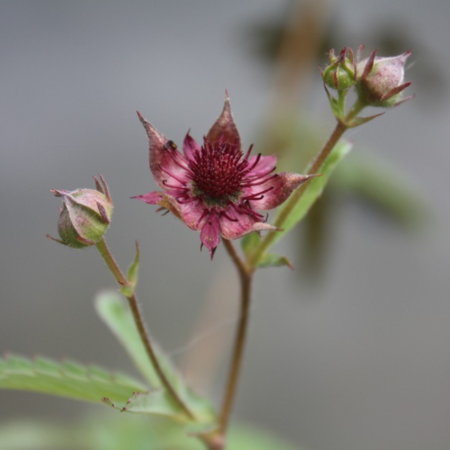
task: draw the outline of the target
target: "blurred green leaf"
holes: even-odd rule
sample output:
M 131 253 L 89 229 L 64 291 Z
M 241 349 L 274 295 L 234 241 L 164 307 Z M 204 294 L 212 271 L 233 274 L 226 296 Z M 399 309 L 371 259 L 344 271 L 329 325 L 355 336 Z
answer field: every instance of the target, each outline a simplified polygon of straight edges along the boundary
M 165 389 L 161 388 L 146 392 L 138 392 L 133 394 L 123 406 L 113 402 L 108 398 L 103 399 L 104 403 L 122 412 L 127 412 L 163 416 L 179 422 L 186 422 L 186 416 L 180 409 L 170 396 Z
M 96 306 L 98 314 L 122 344 L 137 367 L 153 388 L 160 388 L 162 387 L 159 377 L 154 368 L 147 354 L 132 317 L 131 313 L 122 298 L 115 292 L 103 292 L 96 297 Z M 170 361 L 157 346 L 153 342 L 153 346 L 159 362 L 165 375 L 179 396 L 194 414 L 198 422 L 215 423 L 215 414 L 213 409 L 207 400 L 194 394 L 174 368 Z
M 95 302 L 96 310 L 99 316 L 117 338 L 129 355 L 136 366 L 152 387 L 160 387 L 160 381 L 157 374 L 148 358 L 147 354 L 136 327 L 131 314 L 120 296 L 116 292 L 104 291 L 97 295 Z
M 323 166 L 320 172 L 322 176 L 315 178 L 308 182 L 309 183 L 304 193 L 282 226 L 282 231 L 276 233 L 274 243 L 281 239 L 286 234 L 299 222 L 303 219 L 313 204 L 322 193 L 331 175 L 338 164 L 349 152 L 351 150 L 352 144 L 345 140 L 340 140 L 328 157 Z M 285 203 L 277 210 L 277 218 L 285 207 L 286 203 Z
M 260 235 L 256 232 L 252 232 L 244 236 L 241 240 L 241 245 L 245 255 L 246 255 L 248 259 L 253 253 L 260 243 L 261 239 Z
M 336 173 L 336 184 L 338 188 L 347 190 L 352 194 L 359 196 L 365 202 L 376 206 L 379 211 L 389 216 L 404 226 L 410 227 L 416 224 L 425 214 L 425 201 L 421 195 L 404 176 L 399 170 L 395 170 L 386 163 L 377 158 L 367 156 L 355 155 L 344 165 L 340 166 Z
M 293 270 L 293 266 L 287 257 L 271 253 L 265 253 L 259 260 L 256 266 L 260 268 L 273 267 L 279 267 L 286 266 Z
M 55 424 L 25 421 L 14 421 L 16 422 L 4 423 L 0 427 L 0 450 L 51 450 L 55 449 L 62 450 L 73 448 L 73 444 L 76 438 L 74 430 L 67 430 L 66 427 L 61 427 Z
M 204 445 L 197 439 L 186 434 L 182 427 L 164 418 L 123 415 L 104 416 L 97 414 L 93 416 L 88 416 L 83 422 L 70 427 L 63 425 L 59 426 L 43 422 L 35 423 L 24 421 L 13 422 L 0 425 L 0 450 L 122 450 L 126 449 L 141 450 L 204 450 Z M 227 450 L 304 450 L 304 448 L 290 443 L 266 430 L 242 425 L 237 425 L 230 428 Z
M 116 402 L 126 402 L 133 392 L 142 392 L 148 390 L 144 385 L 125 375 L 110 373 L 96 366 L 86 366 L 70 361 L 59 363 L 43 357 L 37 357 L 32 360 L 18 356 L 10 355 L 4 358 L 0 358 L 0 388 L 6 389 L 23 390 L 38 392 L 80 400 L 95 402 L 99 403 L 103 397 L 109 397 Z

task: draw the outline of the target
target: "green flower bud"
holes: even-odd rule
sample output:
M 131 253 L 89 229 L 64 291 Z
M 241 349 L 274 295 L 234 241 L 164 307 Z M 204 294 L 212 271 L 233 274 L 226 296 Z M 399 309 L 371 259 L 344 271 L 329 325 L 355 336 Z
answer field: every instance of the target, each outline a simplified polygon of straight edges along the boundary
M 109 192 L 107 185 L 103 177 L 99 175 L 102 184 L 94 177 L 96 184 L 97 190 L 89 189 L 78 189 L 70 192 L 65 190 L 50 190 L 56 197 L 62 197 L 63 202 L 63 206 L 60 211 L 60 216 L 58 222 L 58 233 L 61 240 L 46 236 L 62 244 L 75 248 L 85 248 L 96 244 L 102 237 L 109 226 L 113 208 L 113 204 Z
M 341 91 L 346 91 L 356 83 L 356 67 L 352 50 L 345 46 L 337 57 L 334 53 L 334 49 L 331 49 L 329 55 L 329 64 L 321 73 L 324 83 L 329 87 Z

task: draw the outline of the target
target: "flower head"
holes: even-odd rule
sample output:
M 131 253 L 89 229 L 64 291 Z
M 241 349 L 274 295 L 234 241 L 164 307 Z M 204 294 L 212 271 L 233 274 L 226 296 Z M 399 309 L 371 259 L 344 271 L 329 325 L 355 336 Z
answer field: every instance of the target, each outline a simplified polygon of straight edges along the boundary
M 184 140 L 183 153 L 179 152 L 176 145 L 159 132 L 138 113 L 140 119 L 148 135 L 149 145 L 150 168 L 155 180 L 162 190 L 134 197 L 147 203 L 157 205 L 170 211 L 190 228 L 200 232 L 201 243 L 207 247 L 212 258 L 222 236 L 226 240 L 237 239 L 250 232 L 264 230 L 273 230 L 277 228 L 265 223 L 267 218 L 258 212 L 275 208 L 285 201 L 296 188 L 311 177 L 290 173 L 275 174 L 276 156 L 250 155 L 252 147 L 243 155 L 239 133 L 232 116 L 228 96 L 221 114 L 204 138 L 203 145 L 199 145 L 188 132 Z

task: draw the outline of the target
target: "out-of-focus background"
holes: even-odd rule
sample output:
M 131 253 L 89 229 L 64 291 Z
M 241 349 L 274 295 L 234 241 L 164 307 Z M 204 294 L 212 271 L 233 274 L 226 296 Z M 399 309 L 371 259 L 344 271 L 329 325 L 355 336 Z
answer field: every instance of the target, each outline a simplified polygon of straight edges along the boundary
M 138 293 L 153 334 L 193 380 L 219 399 L 237 307 L 236 276 L 222 247 L 211 264 L 207 252 L 199 252 L 199 237 L 172 217 L 161 217 L 150 207 L 128 198 L 157 188 L 148 171 L 146 135 L 135 114 L 136 108 L 167 136 L 180 144 L 188 128 L 199 141 L 222 110 L 225 88 L 230 92 L 232 108 L 245 146 L 260 142 L 269 119 L 273 124 L 276 92 L 284 82 L 278 64 L 282 58 L 283 30 L 298 13 L 307 31 L 298 50 L 311 59 L 309 69 L 297 72 L 307 90 L 298 95 L 298 114 L 314 128 L 319 147 L 332 130 L 333 121 L 316 67 L 326 62 L 325 46 L 357 48 L 361 44 L 397 53 L 413 48 L 406 80 L 413 80 L 417 99 L 389 112 L 385 116 L 349 134 L 357 155 L 374 158 L 411 189 L 412 207 L 424 215 L 410 227 L 351 195 L 341 195 L 328 215 L 320 274 L 307 274 L 300 251 L 307 249 L 306 259 L 315 260 L 314 247 L 301 246 L 296 236 L 278 249 L 288 255 L 298 269 L 269 269 L 257 276 L 250 334 L 234 419 L 254 423 L 313 450 L 445 450 L 450 440 L 450 292 L 449 112 L 450 34 L 448 24 L 450 5 L 447 0 L 345 0 L 290 3 L 284 0 L 172 1 L 89 2 L 13 1 L 0 3 L 0 350 L 26 355 L 43 354 L 57 359 L 68 357 L 134 373 L 124 353 L 93 312 L 93 298 L 98 290 L 114 284 L 94 249 L 74 251 L 45 239 L 47 232 L 55 236 L 59 202 L 48 191 L 53 188 L 93 187 L 92 175 L 102 172 L 109 184 L 116 207 L 107 239 L 123 268 L 132 260 L 135 238 L 143 250 Z M 35 394 L 0 391 L 0 423 L 19 418 L 53 419 L 61 424 L 89 412 L 116 414 L 103 408 Z

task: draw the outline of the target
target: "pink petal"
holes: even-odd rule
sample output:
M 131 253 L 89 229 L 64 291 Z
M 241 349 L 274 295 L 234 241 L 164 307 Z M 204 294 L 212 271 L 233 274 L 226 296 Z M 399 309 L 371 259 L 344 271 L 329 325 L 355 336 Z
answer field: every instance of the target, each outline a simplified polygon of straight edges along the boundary
M 188 227 L 196 231 L 200 230 L 201 227 L 200 220 L 204 214 L 204 209 L 199 201 L 193 201 L 188 203 L 182 204 L 173 196 L 164 192 L 151 192 L 143 195 L 132 197 L 132 198 L 141 200 L 148 204 L 157 205 L 170 211 L 180 220 L 185 223 Z
M 203 203 L 198 200 L 194 200 L 187 203 L 180 203 L 175 197 L 163 192 L 162 195 L 162 199 L 158 203 L 158 205 L 170 210 L 177 218 L 186 224 L 191 230 L 199 231 L 204 222 L 201 218 L 205 216 L 205 209 Z
M 230 220 L 223 216 L 220 217 L 220 228 L 222 237 L 229 240 L 237 239 L 253 231 L 262 230 L 276 230 L 276 227 L 262 222 L 257 219 L 253 216 L 243 213 L 239 213 L 234 209 L 230 207 L 226 212 L 227 216 L 234 220 Z
M 245 197 L 257 194 L 271 187 L 273 189 L 262 194 L 262 198 L 255 200 L 250 200 L 250 204 L 253 209 L 262 210 L 269 210 L 278 206 L 284 202 L 298 186 L 316 175 L 303 175 L 292 173 L 279 173 L 265 183 L 247 188 L 245 188 L 244 193 Z
M 196 151 L 200 152 L 200 147 L 194 139 L 190 136 L 189 132 L 188 132 L 185 137 L 183 146 L 183 150 L 185 155 L 188 160 L 192 160 L 194 155 Z
M 205 211 L 207 211 L 202 201 L 200 200 L 194 200 L 188 203 L 180 204 L 175 199 L 177 211 L 180 213 L 180 218 L 187 226 L 193 230 L 198 231 L 200 230 L 204 222 L 203 217 L 205 217 Z
M 236 125 L 232 116 L 228 95 L 227 93 L 224 106 L 221 114 L 211 128 L 205 138 L 212 144 L 213 148 L 215 143 L 219 139 L 237 146 L 238 150 L 241 150 L 241 145 L 239 133 Z
M 260 175 L 269 174 L 275 169 L 277 160 L 276 156 L 261 156 L 256 166 L 249 172 L 248 176 Z M 249 167 L 252 167 L 256 160 L 259 155 L 255 155 L 248 159 Z
M 180 186 L 188 180 L 186 170 L 182 167 L 186 165 L 185 158 L 175 149 L 169 145 L 169 141 L 164 135 L 160 133 L 138 113 L 137 113 L 148 135 L 149 147 L 149 158 L 151 171 L 158 185 L 163 189 L 167 189 L 167 184 L 171 186 Z
M 215 251 L 220 242 L 220 229 L 218 216 L 213 211 L 208 218 L 202 228 L 200 237 L 202 244 L 206 246 L 210 253 L 212 260 Z

